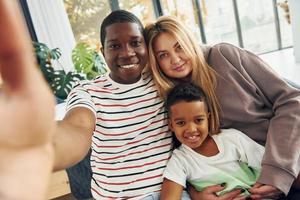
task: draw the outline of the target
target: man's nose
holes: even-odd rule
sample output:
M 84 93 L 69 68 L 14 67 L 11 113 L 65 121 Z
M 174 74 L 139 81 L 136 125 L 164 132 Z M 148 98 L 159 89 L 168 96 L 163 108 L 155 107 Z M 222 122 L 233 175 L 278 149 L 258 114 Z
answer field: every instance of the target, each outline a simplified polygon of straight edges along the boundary
M 133 56 L 135 55 L 135 51 L 134 48 L 129 45 L 124 45 L 121 51 L 120 56 L 124 57 L 128 57 Z

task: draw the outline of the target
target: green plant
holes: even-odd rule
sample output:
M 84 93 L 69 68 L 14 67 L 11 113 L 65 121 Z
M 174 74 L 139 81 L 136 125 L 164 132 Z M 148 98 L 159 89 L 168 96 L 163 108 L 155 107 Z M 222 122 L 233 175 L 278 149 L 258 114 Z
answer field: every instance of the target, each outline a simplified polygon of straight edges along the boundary
M 81 42 L 76 45 L 72 52 L 72 61 L 77 72 L 86 74 L 86 78 L 90 80 L 101 74 L 103 74 L 107 72 L 107 67 L 103 57 L 102 58 L 102 54 L 99 54 L 96 50 L 86 43 Z
M 38 63 L 45 78 L 49 84 L 55 96 L 61 99 L 66 99 L 73 86 L 77 81 L 82 80 L 85 78 L 80 74 L 76 72 L 70 72 L 66 73 L 63 69 L 55 70 L 52 66 L 52 62 L 53 60 L 57 60 L 57 62 L 61 55 L 60 49 L 56 48 L 51 50 L 46 44 L 37 42 L 34 42 L 33 44 L 38 62 Z

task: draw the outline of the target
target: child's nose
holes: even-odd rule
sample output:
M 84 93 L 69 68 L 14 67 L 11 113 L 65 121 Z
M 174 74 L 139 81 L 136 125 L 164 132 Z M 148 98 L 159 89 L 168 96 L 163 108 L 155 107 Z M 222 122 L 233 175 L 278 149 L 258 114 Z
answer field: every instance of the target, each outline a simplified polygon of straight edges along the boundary
M 190 123 L 188 126 L 188 131 L 191 132 L 195 132 L 197 129 L 196 125 L 194 123 Z

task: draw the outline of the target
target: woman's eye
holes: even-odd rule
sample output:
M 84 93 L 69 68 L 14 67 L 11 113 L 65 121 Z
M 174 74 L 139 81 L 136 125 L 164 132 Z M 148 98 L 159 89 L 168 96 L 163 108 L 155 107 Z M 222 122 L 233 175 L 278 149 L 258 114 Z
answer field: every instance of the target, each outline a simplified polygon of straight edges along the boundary
M 167 55 L 166 53 L 161 53 L 163 54 L 159 54 L 158 58 L 159 56 L 159 59 L 163 59 L 168 56 Z

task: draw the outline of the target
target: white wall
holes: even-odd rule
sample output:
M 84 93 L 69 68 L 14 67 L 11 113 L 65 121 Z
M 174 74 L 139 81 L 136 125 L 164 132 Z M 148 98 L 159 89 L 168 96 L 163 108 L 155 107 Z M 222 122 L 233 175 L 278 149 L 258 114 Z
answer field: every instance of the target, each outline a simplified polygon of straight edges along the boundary
M 289 4 L 289 6 L 291 21 L 293 35 L 294 51 L 295 60 L 296 62 L 300 62 L 300 0 L 289 0 L 288 2 Z
M 27 0 L 32 20 L 38 40 L 38 41 L 46 44 L 50 48 L 60 48 L 62 55 L 59 61 L 61 65 L 58 63 L 53 62 L 54 68 L 59 68 L 63 67 L 64 71 L 69 71 L 74 69 L 73 64 L 71 58 L 71 52 L 75 45 L 75 40 L 69 20 L 62 0 Z

